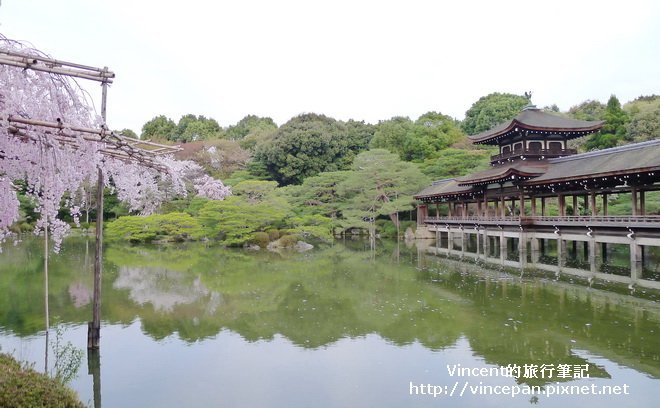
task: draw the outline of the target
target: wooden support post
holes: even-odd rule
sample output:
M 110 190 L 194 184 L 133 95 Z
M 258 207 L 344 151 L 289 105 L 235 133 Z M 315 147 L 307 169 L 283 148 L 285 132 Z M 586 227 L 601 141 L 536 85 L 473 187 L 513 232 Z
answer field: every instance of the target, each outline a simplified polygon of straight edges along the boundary
M 639 193 L 639 200 L 640 208 L 639 215 L 643 216 L 646 215 L 645 206 L 645 192 L 644 190 L 640 190 Z
M 637 187 L 633 187 L 631 191 L 632 209 L 632 213 L 633 217 L 638 215 L 637 191 Z
M 583 206 L 585 210 L 585 214 L 589 214 L 588 210 L 589 208 L 589 195 L 587 194 L 583 196 Z M 578 215 L 580 215 L 579 212 Z
M 536 217 L 537 213 L 536 212 L 536 199 L 534 196 L 530 196 L 531 204 L 531 213 L 532 217 Z
M 608 194 L 606 193 L 604 193 L 602 197 L 602 211 L 604 216 L 607 216 L 608 214 Z
M 488 217 L 489 203 L 488 204 L 487 192 L 488 191 L 484 190 L 484 211 L 483 215 L 484 217 Z
M 590 194 L 590 202 L 591 212 L 592 216 L 597 216 L 598 214 L 596 202 L 596 195 L 595 191 L 591 191 Z
M 525 215 L 525 206 L 524 191 L 521 190 L 520 195 L 520 216 L 522 219 Z
M 543 218 L 546 214 L 546 202 L 545 197 L 541 197 L 541 215 Z
M 505 197 L 503 191 L 503 187 L 504 186 L 500 185 L 500 191 L 501 211 L 501 216 L 502 218 L 506 217 L 506 210 Z
M 426 204 L 422 204 L 417 206 L 417 225 L 419 226 L 424 225 L 425 220 L 428 216 L 428 208 Z
M 99 167 L 98 172 L 97 186 L 96 231 L 94 274 L 93 307 L 93 321 L 88 323 L 88 349 L 98 349 L 100 344 L 100 317 L 101 295 L 102 256 L 103 222 L 103 193 L 104 183 L 102 170 Z
M 558 196 L 559 206 L 559 212 L 561 217 L 565 217 L 566 215 L 565 197 L 563 194 L 559 194 Z
M 572 198 L 572 204 L 573 210 L 571 215 L 575 216 L 579 215 L 578 208 L 578 199 L 577 195 L 573 195 Z

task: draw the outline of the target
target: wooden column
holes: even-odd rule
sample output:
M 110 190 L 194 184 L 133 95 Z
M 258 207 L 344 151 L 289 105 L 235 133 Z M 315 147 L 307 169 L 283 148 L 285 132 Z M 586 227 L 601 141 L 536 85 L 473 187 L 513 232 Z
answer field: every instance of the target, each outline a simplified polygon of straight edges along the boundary
M 640 210 L 639 215 L 643 215 L 642 216 L 646 215 L 645 206 L 645 192 L 644 190 L 640 190 L 639 193 L 639 198 Z
M 533 196 L 530 197 L 531 203 L 531 213 L 532 217 L 536 217 L 536 198 Z
M 608 214 L 608 194 L 606 193 L 604 193 L 602 197 L 602 211 L 604 216 L 607 216 Z
M 511 216 L 515 216 L 515 212 L 516 204 L 515 205 L 516 200 L 517 199 L 513 198 L 511 200 Z
M 546 208 L 545 203 L 546 205 L 545 198 L 546 197 L 541 197 L 541 216 L 545 216 L 546 214 Z
M 500 192 L 501 210 L 501 214 L 502 218 L 506 217 L 506 208 L 505 199 L 503 191 L 503 187 L 504 186 L 500 185 Z
M 631 191 L 632 209 L 632 215 L 634 216 L 638 215 L 637 190 L 634 186 Z
M 488 208 L 489 204 L 488 203 L 487 190 L 484 190 L 484 213 L 484 217 L 488 217 Z
M 522 219 L 525 215 L 525 206 L 524 191 L 521 190 L 520 195 L 520 216 Z
M 559 206 L 559 215 L 563 217 L 566 216 L 565 200 L 565 196 L 563 194 L 559 194 L 558 196 Z
M 586 210 L 588 210 L 589 206 L 589 195 L 587 194 L 583 196 L 584 202 L 583 200 L 583 205 L 585 209 Z M 585 211 L 587 213 L 588 215 L 588 211 Z M 579 212 L 578 215 L 580 215 Z
M 424 220 L 428 217 L 428 207 L 426 204 L 422 204 L 417 206 L 417 225 L 422 225 L 424 224 Z
M 596 202 L 596 195 L 595 191 L 591 191 L 590 194 L 590 202 L 591 212 L 592 216 L 597 216 L 598 214 Z
M 573 210 L 571 215 L 575 216 L 578 215 L 578 199 L 577 195 L 573 195 L 572 198 L 572 202 Z

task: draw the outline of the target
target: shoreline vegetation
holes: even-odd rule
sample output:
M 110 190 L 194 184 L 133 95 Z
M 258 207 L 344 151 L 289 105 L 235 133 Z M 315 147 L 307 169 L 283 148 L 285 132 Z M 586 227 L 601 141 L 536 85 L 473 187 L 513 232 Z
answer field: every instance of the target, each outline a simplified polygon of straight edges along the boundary
M 18 362 L 15 358 L 8 354 L 0 352 L 0 406 L 7 408 L 22 408 L 26 407 L 37 408 L 84 408 L 85 406 L 74 391 L 59 381 Z

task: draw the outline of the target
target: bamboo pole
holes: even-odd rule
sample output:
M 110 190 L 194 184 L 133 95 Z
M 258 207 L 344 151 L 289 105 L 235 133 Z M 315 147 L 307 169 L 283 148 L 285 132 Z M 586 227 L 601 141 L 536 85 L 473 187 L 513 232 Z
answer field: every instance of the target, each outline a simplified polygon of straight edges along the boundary
M 0 51 L 0 64 L 6 65 L 43 72 L 69 76 L 101 82 L 110 83 L 115 76 L 113 72 L 107 70 L 107 66 L 103 69 L 62 61 L 40 56 L 24 54 L 5 50 Z
M 96 232 L 94 274 L 93 307 L 93 321 L 88 323 L 88 349 L 98 349 L 100 345 L 100 317 L 101 295 L 102 254 L 102 245 L 103 213 L 103 171 L 98 167 L 97 192 L 97 201 Z
M 49 255 L 48 236 L 48 215 L 44 214 L 46 221 L 44 231 L 44 291 L 45 313 L 45 345 L 44 370 L 45 374 L 48 374 L 48 360 L 49 338 L 49 300 L 48 293 L 49 289 L 48 274 L 48 259 Z

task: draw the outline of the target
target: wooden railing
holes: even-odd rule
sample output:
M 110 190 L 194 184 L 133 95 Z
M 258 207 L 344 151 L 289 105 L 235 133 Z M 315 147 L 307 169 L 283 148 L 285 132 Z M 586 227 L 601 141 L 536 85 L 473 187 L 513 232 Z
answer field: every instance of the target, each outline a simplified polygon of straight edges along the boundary
M 652 225 L 660 228 L 660 215 L 618 216 L 526 216 L 522 217 L 518 216 L 511 216 L 499 217 L 491 216 L 441 217 L 428 217 L 423 221 L 430 224 L 501 224 L 508 225 L 512 224 L 523 225 L 574 225 L 595 226 L 600 225 L 627 226 Z
M 500 161 L 508 159 L 514 157 L 524 156 L 526 158 L 540 158 L 542 157 L 547 158 L 556 157 L 560 157 L 577 154 L 577 149 L 542 149 L 538 150 L 530 149 L 521 149 L 519 150 L 515 150 L 492 156 L 491 157 L 491 162 L 496 161 Z

